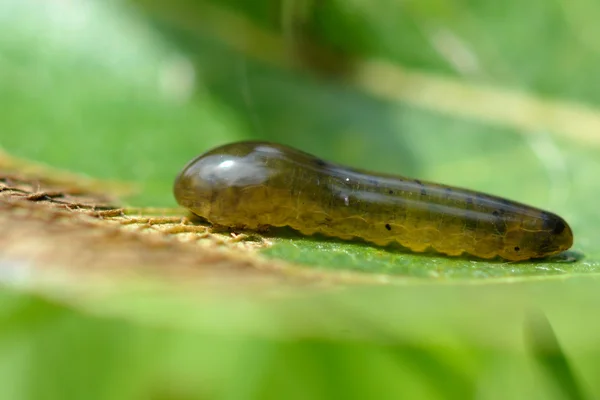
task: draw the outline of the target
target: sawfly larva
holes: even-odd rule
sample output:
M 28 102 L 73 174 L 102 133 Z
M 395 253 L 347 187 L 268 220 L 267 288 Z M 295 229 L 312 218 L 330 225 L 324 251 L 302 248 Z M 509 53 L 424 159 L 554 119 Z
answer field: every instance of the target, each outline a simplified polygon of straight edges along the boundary
M 381 246 L 396 243 L 415 252 L 422 252 L 429 249 L 451 256 L 458 256 L 464 253 L 487 259 L 497 257 L 513 261 L 544 257 L 564 251 L 572 247 L 573 235 L 567 223 L 555 214 L 498 197 L 468 190 L 391 175 L 374 173 L 337 165 L 283 145 L 263 142 L 238 142 L 216 148 L 192 160 L 176 178 L 174 192 L 177 202 L 199 216 L 216 225 L 255 230 L 270 226 L 279 227 L 288 226 L 306 235 L 317 233 L 346 240 L 359 239 Z

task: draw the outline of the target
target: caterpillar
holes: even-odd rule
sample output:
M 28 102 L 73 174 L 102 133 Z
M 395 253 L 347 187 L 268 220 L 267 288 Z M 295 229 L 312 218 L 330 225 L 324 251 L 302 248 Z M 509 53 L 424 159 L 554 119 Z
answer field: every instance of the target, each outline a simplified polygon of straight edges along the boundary
M 259 230 L 269 226 L 278 227 L 288 226 L 305 235 L 320 234 L 345 240 L 361 239 L 378 246 L 398 244 L 415 252 L 432 251 L 450 256 L 469 255 L 486 259 L 499 257 L 506 260 L 517 261 L 546 257 L 569 249 L 573 242 L 573 233 L 566 221 L 553 213 L 502 198 L 474 191 L 397 176 L 370 172 L 338 165 L 281 144 L 248 141 L 229 144 L 210 150 L 189 162 L 175 179 L 174 196 L 179 204 L 212 224 L 254 230 Z

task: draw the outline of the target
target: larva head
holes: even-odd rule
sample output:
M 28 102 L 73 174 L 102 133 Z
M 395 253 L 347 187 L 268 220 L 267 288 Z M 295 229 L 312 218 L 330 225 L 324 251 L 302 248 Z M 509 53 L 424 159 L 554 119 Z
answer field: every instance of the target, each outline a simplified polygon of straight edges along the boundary
M 521 228 L 506 234 L 505 241 L 505 247 L 503 257 L 512 260 L 523 260 L 533 258 L 541 258 L 557 254 L 569 249 L 573 243 L 573 233 L 566 221 L 557 215 L 547 212 L 541 212 L 538 218 L 532 218 L 522 222 Z
M 188 163 L 176 178 L 173 190 L 175 198 L 178 204 L 190 210 L 195 214 L 204 218 L 207 218 L 210 211 L 210 201 L 213 189 L 209 182 L 203 176 L 203 166 L 207 161 L 212 162 L 203 158 L 205 156 L 200 156 Z
M 251 142 L 243 142 L 223 146 L 212 150 L 194 159 L 187 164 L 175 180 L 174 189 L 174 195 L 178 203 L 200 217 L 205 218 L 214 223 L 225 223 L 217 218 L 233 213 L 243 195 L 243 190 L 263 184 L 270 174 L 270 170 L 266 166 L 263 159 L 256 157 L 256 144 Z

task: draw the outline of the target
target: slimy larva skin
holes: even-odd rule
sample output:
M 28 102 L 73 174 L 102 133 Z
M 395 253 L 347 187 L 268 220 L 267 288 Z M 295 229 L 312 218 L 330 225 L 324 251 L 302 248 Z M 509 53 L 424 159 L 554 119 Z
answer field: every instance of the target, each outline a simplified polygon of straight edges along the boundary
M 282 145 L 262 142 L 240 142 L 221 146 L 206 153 L 189 162 L 176 179 L 174 193 L 179 204 L 216 225 L 250 229 L 259 229 L 269 226 L 288 226 L 306 235 L 318 233 L 343 239 L 359 238 L 380 246 L 396 243 L 415 252 L 430 250 L 452 256 L 467 254 L 482 258 L 500 257 L 507 260 L 516 261 L 549 256 L 568 249 L 572 246 L 573 234 L 567 223 L 555 214 L 501 198 L 468 190 L 396 176 L 353 169 L 327 162 L 303 152 Z

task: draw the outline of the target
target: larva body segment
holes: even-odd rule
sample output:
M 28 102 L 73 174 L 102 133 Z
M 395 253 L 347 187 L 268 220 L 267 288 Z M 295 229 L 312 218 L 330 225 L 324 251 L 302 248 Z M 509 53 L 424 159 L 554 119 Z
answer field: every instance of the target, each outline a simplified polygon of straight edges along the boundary
M 239 142 L 216 148 L 192 160 L 176 178 L 174 193 L 178 203 L 214 224 L 255 229 L 265 226 L 288 226 L 308 235 L 318 233 L 343 239 L 359 238 L 381 246 L 397 243 L 416 252 L 422 252 L 430 249 L 447 255 L 456 256 L 466 253 L 481 258 L 499 257 L 514 261 L 543 257 L 561 252 L 571 247 L 573 240 L 572 231 L 566 222 L 555 214 L 497 197 L 463 189 L 395 176 L 358 170 L 326 162 L 308 154 L 282 145 L 262 142 Z

